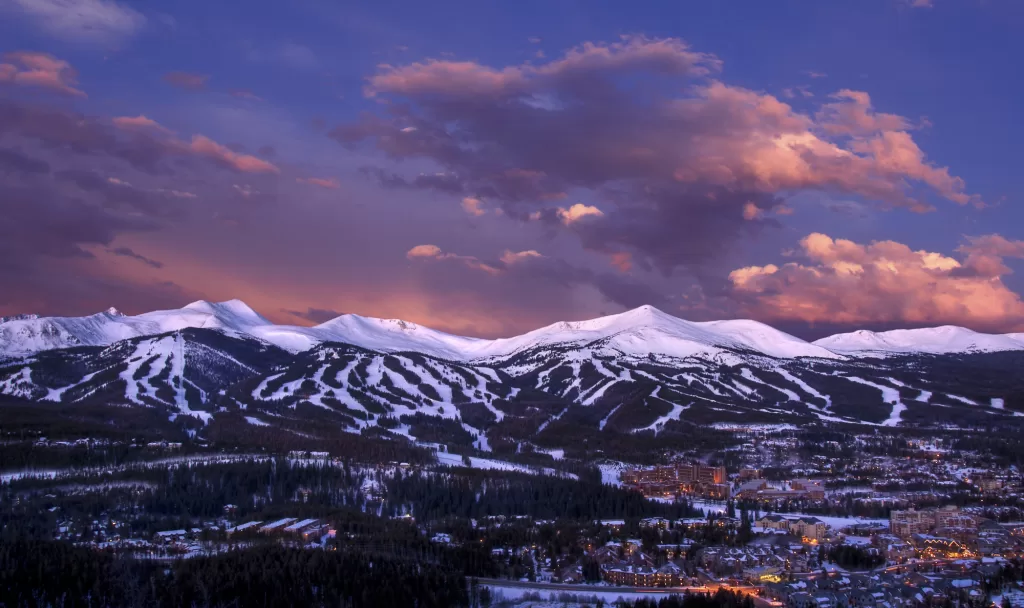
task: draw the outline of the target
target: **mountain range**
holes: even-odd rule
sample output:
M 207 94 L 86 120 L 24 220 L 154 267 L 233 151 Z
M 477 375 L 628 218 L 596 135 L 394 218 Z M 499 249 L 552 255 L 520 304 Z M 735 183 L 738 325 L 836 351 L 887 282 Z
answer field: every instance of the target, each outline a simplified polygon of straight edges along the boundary
M 881 332 L 855 331 L 808 342 L 753 320 L 689 322 L 648 306 L 586 321 L 556 323 L 518 336 L 491 340 L 456 336 L 404 321 L 344 315 L 311 328 L 272 323 L 239 300 L 217 303 L 199 301 L 178 309 L 126 316 L 114 309 L 84 317 L 40 317 L 28 315 L 0 319 L 0 394 L 36 402 L 124 405 L 164 409 L 171 419 L 186 416 L 207 423 L 218 416 L 243 417 L 251 426 L 286 426 L 297 420 L 317 419 L 354 432 L 384 432 L 424 442 L 434 438 L 488 449 L 495 440 L 557 445 L 559 428 L 586 429 L 586 433 L 661 433 L 695 425 L 849 424 L 894 427 L 995 424 L 1021 417 L 1024 406 L 1024 381 L 1018 375 L 1024 359 L 1024 334 L 985 334 L 954 326 Z

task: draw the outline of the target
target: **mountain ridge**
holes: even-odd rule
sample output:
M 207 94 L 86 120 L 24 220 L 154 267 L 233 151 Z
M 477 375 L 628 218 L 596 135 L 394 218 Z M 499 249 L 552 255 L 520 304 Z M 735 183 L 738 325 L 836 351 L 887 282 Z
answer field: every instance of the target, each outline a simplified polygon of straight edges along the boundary
M 273 323 L 239 299 L 216 302 L 198 300 L 178 309 L 159 310 L 132 316 L 122 314 L 115 308 L 82 317 L 44 317 L 33 315 L 15 315 L 0 322 L 0 356 L 24 356 L 47 350 L 79 346 L 106 346 L 120 340 L 190 328 L 211 328 L 235 335 L 248 335 L 297 354 L 323 343 L 340 342 L 384 352 L 414 351 L 463 362 L 510 357 L 523 350 L 556 344 L 586 344 L 604 340 L 607 348 L 631 355 L 650 353 L 678 356 L 710 356 L 728 351 L 748 351 L 779 359 L 804 357 L 833 359 L 854 356 L 884 356 L 890 354 L 940 354 L 1024 350 L 1024 334 L 986 334 L 955 326 L 873 332 L 862 330 L 837 334 L 809 342 L 754 320 L 743 319 L 691 322 L 646 305 L 624 312 L 582 321 L 560 321 L 519 335 L 488 340 L 451 334 L 399 319 L 385 319 L 346 314 L 311 327 Z

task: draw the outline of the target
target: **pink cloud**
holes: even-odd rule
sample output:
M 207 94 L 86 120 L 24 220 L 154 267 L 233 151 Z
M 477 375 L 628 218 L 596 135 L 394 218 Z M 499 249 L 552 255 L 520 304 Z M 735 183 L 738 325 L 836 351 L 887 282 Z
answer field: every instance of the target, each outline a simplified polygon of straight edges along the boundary
M 869 93 L 844 89 L 830 96 L 834 101 L 823 105 L 818 113 L 818 122 L 826 132 L 835 135 L 856 135 L 876 133 L 882 131 L 904 131 L 911 128 L 906 118 L 893 114 L 877 113 L 873 109 Z
M 327 189 L 339 189 L 341 184 L 336 178 L 318 178 L 312 177 L 310 178 L 296 178 L 296 182 L 316 186 Z
M 557 209 L 557 215 L 562 222 L 567 225 L 575 223 L 588 218 L 602 217 L 604 214 L 600 209 L 594 206 L 586 205 L 581 203 L 577 203 L 568 208 L 561 208 Z
M 127 116 L 116 117 L 112 119 L 113 124 L 117 127 L 124 130 L 149 130 L 165 134 L 172 132 L 158 123 L 158 122 L 143 115 L 133 117 Z
M 966 236 L 967 243 L 958 247 L 957 252 L 967 255 L 963 266 L 981 277 L 997 278 L 1012 271 L 1003 262 L 1003 258 L 1024 258 L 1024 240 L 1010 240 L 998 234 L 980 236 Z
M 205 75 L 179 71 L 172 71 L 163 75 L 163 80 L 171 85 L 185 90 L 194 91 L 200 90 L 205 88 L 209 80 L 209 76 Z
M 366 87 L 366 94 L 395 101 L 388 111 L 333 130 L 329 135 L 347 147 L 369 142 L 392 160 L 425 159 L 438 164 L 448 178 L 442 183 L 401 183 L 485 200 L 500 206 L 505 216 L 522 221 L 541 219 L 578 234 L 586 248 L 606 254 L 629 250 L 637 261 L 669 272 L 678 266 L 701 266 L 728 249 L 731 241 L 766 224 L 748 220 L 788 214 L 785 197 L 810 191 L 887 208 L 902 207 L 918 211 L 932 210 L 938 197 L 961 205 L 981 202 L 951 170 L 931 162 L 910 133 L 911 122 L 898 115 L 876 111 L 868 94 L 843 88 L 811 111 L 800 111 L 775 96 L 708 78 L 722 67 L 717 57 L 696 52 L 680 40 L 631 37 L 612 43 L 586 43 L 548 61 L 495 66 L 469 61 L 430 60 L 401 66 L 382 66 Z M 577 222 L 569 207 L 536 211 L 555 192 L 563 196 L 584 189 L 602 213 Z M 625 75 L 642 74 L 651 86 L 629 87 Z
M 201 134 L 193 135 L 189 143 L 174 137 L 171 131 L 146 115 L 114 117 L 111 122 L 119 129 L 129 131 L 141 131 L 170 136 L 162 140 L 163 147 L 172 152 L 207 157 L 242 173 L 280 173 L 279 168 L 269 162 L 254 156 L 235 152 L 227 147 Z M 337 188 L 341 185 L 332 178 L 297 178 L 296 182 L 309 184 L 327 188 Z
M 480 97 L 524 93 L 538 83 L 595 72 L 632 70 L 653 70 L 661 73 L 702 75 L 719 68 L 721 62 L 712 55 L 692 51 L 687 44 L 678 39 L 653 39 L 641 36 L 630 36 L 617 43 L 599 43 L 587 42 L 566 52 L 562 58 L 536 66 L 529 64 L 495 69 L 470 61 L 452 61 L 430 60 L 399 67 L 384 64 L 380 66 L 381 71 L 370 79 L 365 94 L 372 96 L 382 93 L 462 97 L 467 96 Z
M 862 324 L 866 323 L 955 324 L 986 328 L 1001 328 L 1008 324 L 1024 327 L 1024 302 L 1000 278 L 1011 271 L 1001 262 L 1004 257 L 1024 257 L 1024 241 L 1010 241 L 999 235 L 972 237 L 958 251 L 967 255 L 961 260 L 939 253 L 912 249 L 904 244 L 893 241 L 878 241 L 866 245 L 813 232 L 800 241 L 800 254 L 805 260 L 781 265 L 750 266 L 734 270 L 729 276 L 735 295 L 744 302 L 748 313 L 766 319 L 815 323 Z
M 256 101 L 262 101 L 262 98 L 257 95 L 251 91 L 246 89 L 233 89 L 228 92 L 232 97 L 249 100 Z
M 280 169 L 271 163 L 250 155 L 237 153 L 203 135 L 194 135 L 186 149 L 192 153 L 214 159 L 227 165 L 240 172 L 247 173 L 279 173 Z
M 411 260 L 427 261 L 431 260 L 442 261 L 453 261 L 475 270 L 479 270 L 491 275 L 496 275 L 502 273 L 501 269 L 486 263 L 473 256 L 466 256 L 445 252 L 440 248 L 435 245 L 427 244 L 415 246 L 406 252 L 406 257 Z
M 17 51 L 4 54 L 3 61 L 0 65 L 0 83 L 21 86 L 43 88 L 64 95 L 79 97 L 86 97 L 86 93 L 74 87 L 78 84 L 77 73 L 68 62 L 44 53 L 24 51 Z
M 482 201 L 480 199 L 473 197 L 464 197 L 461 204 L 464 211 L 470 215 L 479 217 L 483 215 L 487 212 L 481 208 Z

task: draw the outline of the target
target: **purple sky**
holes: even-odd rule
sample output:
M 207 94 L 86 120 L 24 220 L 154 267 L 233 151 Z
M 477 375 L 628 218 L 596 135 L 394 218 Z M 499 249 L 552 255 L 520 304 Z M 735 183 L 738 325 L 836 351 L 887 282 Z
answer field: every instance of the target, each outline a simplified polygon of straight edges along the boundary
M 498 336 L 649 304 L 686 319 L 755 318 L 808 338 L 861 326 L 875 329 L 953 324 L 994 332 L 1024 331 L 1022 178 L 1019 57 L 1024 57 L 1024 5 L 1014 0 L 865 0 L 702 3 L 534 2 L 340 3 L 320 1 L 225 3 L 183 1 L 164 5 L 103 0 L 0 0 L 0 312 L 80 315 L 114 306 L 131 314 L 196 301 L 241 298 L 275 322 L 318 323 L 342 313 L 401 318 L 468 335 Z

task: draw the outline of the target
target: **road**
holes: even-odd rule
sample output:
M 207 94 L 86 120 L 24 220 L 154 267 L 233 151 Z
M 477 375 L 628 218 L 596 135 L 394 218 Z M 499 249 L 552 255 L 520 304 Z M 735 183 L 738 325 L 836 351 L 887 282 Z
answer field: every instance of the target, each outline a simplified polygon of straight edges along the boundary
M 643 593 L 660 594 L 715 593 L 721 588 L 749 594 L 757 594 L 758 587 L 748 586 L 713 585 L 701 586 L 675 587 L 629 587 L 582 584 L 519 581 L 504 579 L 479 578 L 480 584 L 488 586 L 512 588 L 525 588 L 538 591 L 571 592 L 581 594 L 600 592 L 605 593 Z M 763 606 L 771 606 L 770 602 L 766 602 Z

